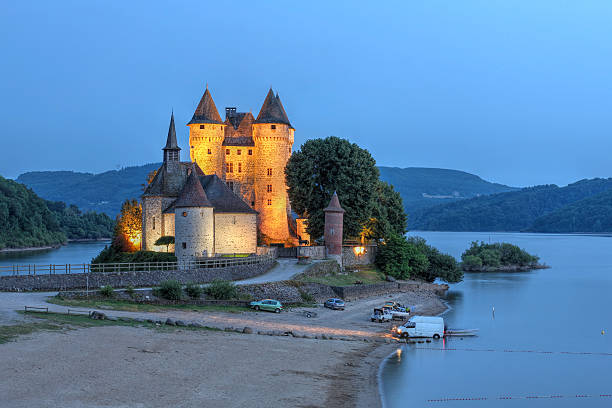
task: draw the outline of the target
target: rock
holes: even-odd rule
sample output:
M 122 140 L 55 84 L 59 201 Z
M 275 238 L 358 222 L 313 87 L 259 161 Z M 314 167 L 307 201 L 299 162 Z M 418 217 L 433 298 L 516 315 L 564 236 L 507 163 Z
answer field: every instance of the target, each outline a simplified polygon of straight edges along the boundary
M 176 324 L 176 322 L 171 318 L 167 318 L 165 322 L 166 325 L 175 326 Z
M 242 331 L 242 333 L 247 334 L 251 334 L 253 333 L 253 329 L 249 327 L 244 327 Z
M 396 280 L 395 278 L 389 275 L 386 275 L 385 280 L 389 282 L 395 282 Z
M 225 326 L 224 331 L 229 332 L 234 330 L 234 328 L 232 327 L 226 327 Z
M 323 333 L 320 337 L 321 339 L 326 340 L 327 338 L 328 337 L 324 334 Z
M 133 320 L 127 317 L 119 317 L 119 320 L 122 321 L 127 322 L 131 322 L 129 321 Z
M 94 311 L 90 313 L 90 318 L 98 320 L 102 320 L 106 319 L 106 315 L 104 313 L 96 311 Z
M 118 318 L 116 317 L 111 316 L 107 316 L 107 318 L 106 319 L 110 321 L 118 321 Z
M 146 319 L 146 322 L 151 323 L 155 323 L 155 320 L 153 319 Z
M 180 320 L 176 320 L 175 322 L 176 326 L 186 327 L 186 323 L 184 321 Z
M 192 322 L 193 327 L 201 328 L 205 327 L 202 323 L 198 322 Z

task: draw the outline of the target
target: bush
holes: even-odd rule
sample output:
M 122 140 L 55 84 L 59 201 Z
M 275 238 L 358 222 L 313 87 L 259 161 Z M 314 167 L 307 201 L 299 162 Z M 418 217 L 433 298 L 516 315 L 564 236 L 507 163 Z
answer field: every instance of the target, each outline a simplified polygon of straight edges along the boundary
M 158 289 L 157 292 L 159 295 L 161 297 L 168 300 L 180 300 L 182 297 L 182 285 L 178 281 L 174 280 L 168 280 L 163 282 Z
M 133 286 L 131 285 L 129 285 L 125 290 L 126 293 L 131 297 L 133 297 L 135 293 L 135 290 Z
M 304 291 L 305 290 L 298 289 L 300 295 L 303 301 L 310 304 L 315 303 L 316 301 L 313 295 L 308 292 Z
M 482 261 L 479 257 L 472 255 L 467 255 L 462 258 L 462 267 L 467 270 L 479 270 L 482 266 Z
M 499 243 L 487 244 L 484 242 L 480 242 L 473 241 L 471 245 L 462 255 L 463 262 L 467 267 L 466 259 L 470 259 L 470 262 L 476 262 L 473 257 L 479 258 L 482 266 L 489 267 L 494 267 L 514 265 L 523 266 L 535 265 L 539 262 L 539 257 L 532 255 L 515 245 L 507 243 Z
M 114 293 L 114 290 L 112 286 L 108 285 L 101 287 L 99 291 L 100 294 L 105 297 L 113 297 Z
M 189 283 L 185 288 L 185 293 L 186 291 L 187 295 L 193 299 L 199 299 L 203 292 L 203 288 L 199 285 L 194 283 Z
M 237 297 L 237 290 L 234 284 L 231 282 L 223 280 L 215 280 L 207 286 L 204 290 L 207 296 L 217 300 L 229 300 Z

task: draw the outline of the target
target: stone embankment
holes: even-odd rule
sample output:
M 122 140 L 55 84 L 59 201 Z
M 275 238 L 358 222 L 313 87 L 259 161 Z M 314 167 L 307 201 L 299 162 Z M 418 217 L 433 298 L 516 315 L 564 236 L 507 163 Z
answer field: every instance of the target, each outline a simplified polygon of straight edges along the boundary
M 184 284 L 192 282 L 199 283 L 208 283 L 216 279 L 227 280 L 237 280 L 246 279 L 258 276 L 266 272 L 276 264 L 276 260 L 268 259 L 256 264 L 237 265 L 226 267 L 191 270 L 157 271 L 140 271 L 103 273 L 73 274 L 24 275 L 18 276 L 0 276 L 0 291 L 46 291 L 93 288 L 93 289 L 108 285 L 115 287 L 141 287 L 156 286 L 167 280 L 174 279 Z

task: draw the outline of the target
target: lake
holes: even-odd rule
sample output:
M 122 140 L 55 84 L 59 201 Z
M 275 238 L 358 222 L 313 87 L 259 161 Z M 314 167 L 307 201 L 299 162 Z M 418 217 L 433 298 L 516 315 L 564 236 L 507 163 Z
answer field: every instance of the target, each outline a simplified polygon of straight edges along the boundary
M 48 264 L 70 264 L 89 263 L 105 246 L 110 244 L 110 241 L 89 241 L 87 242 L 77 242 L 69 243 L 57 249 L 51 249 L 32 251 L 12 252 L 0 253 L 0 266 L 8 266 L 18 264 L 35 264 L 39 265 Z
M 468 273 L 460 284 L 452 284 L 446 298 L 451 310 L 443 315 L 449 328 L 480 328 L 479 337 L 442 339 L 431 343 L 401 345 L 381 366 L 381 390 L 386 408 L 409 407 L 612 407 L 612 299 L 612 236 L 491 233 L 465 233 L 415 232 L 409 234 L 421 236 L 431 244 L 459 259 L 472 240 L 513 243 L 540 257 L 551 269 L 509 273 Z M 470 400 L 451 400 L 464 397 Z

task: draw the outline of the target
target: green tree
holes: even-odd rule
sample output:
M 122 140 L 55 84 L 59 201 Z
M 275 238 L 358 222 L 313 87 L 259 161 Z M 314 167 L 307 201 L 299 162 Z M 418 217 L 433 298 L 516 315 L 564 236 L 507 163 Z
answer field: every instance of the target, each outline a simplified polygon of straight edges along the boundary
M 337 192 L 341 205 L 345 209 L 343 234 L 345 238 L 358 238 L 365 227 L 373 236 L 377 237 L 395 230 L 399 233 L 405 231 L 405 217 L 400 197 L 390 186 L 381 184 L 379 180 L 379 172 L 370 153 L 357 145 L 341 138 L 331 136 L 324 139 L 307 140 L 289 159 L 285 171 L 289 197 L 293 208 L 297 213 L 308 218 L 308 233 L 314 238 L 322 237 L 324 229 L 324 208 L 328 205 L 333 193 Z M 385 208 L 381 201 L 390 205 L 391 209 Z
M 126 200 L 122 206 L 120 215 L 118 216 L 113 239 L 113 246 L 120 252 L 134 252 L 140 249 L 141 245 L 142 231 L 142 210 L 140 204 L 137 200 Z
M 167 252 L 169 252 L 169 245 L 171 244 L 175 244 L 175 237 L 173 236 L 162 236 L 156 240 L 154 244 L 158 246 L 165 245 L 166 245 L 167 249 Z
M 427 269 L 424 271 L 416 271 L 413 275 L 414 278 L 422 279 L 429 282 L 433 282 L 437 278 L 450 283 L 460 282 L 463 278 L 463 273 L 458 264 L 455 258 L 447 254 L 442 253 L 436 248 L 427 244 L 426 240 L 420 237 L 411 237 L 407 240 L 410 245 L 415 247 L 418 252 L 424 254 L 428 261 Z
M 388 236 L 383 244 L 379 245 L 375 263 L 386 274 L 399 279 L 408 279 L 414 274 L 419 274 L 426 271 L 429 264 L 426 256 L 418 251 L 416 247 L 408 242 L 404 236 L 392 233 Z

